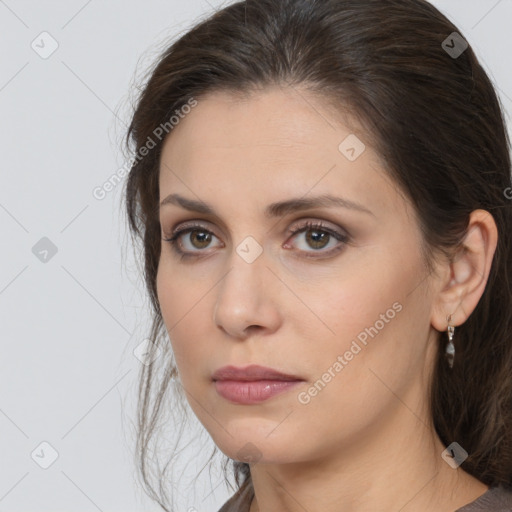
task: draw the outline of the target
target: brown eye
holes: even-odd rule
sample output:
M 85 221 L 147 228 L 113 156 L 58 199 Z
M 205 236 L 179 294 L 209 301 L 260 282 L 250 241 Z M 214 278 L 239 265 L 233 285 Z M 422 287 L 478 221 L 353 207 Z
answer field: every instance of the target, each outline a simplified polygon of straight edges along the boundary
M 196 256 L 194 253 L 206 253 L 205 249 L 206 249 L 211 245 L 213 238 L 217 238 L 214 233 L 200 225 L 193 225 L 174 232 L 174 233 L 169 239 L 163 238 L 163 240 L 170 243 L 174 251 L 182 257 Z
M 294 244 L 299 246 L 299 252 L 307 254 L 306 257 L 327 257 L 332 255 L 342 249 L 349 240 L 348 235 L 323 225 L 322 223 L 315 223 L 310 221 L 289 233 L 293 238 L 300 240 L 299 235 L 304 234 L 303 240 L 303 244 Z M 288 248 L 293 245 L 287 242 L 284 247 Z M 327 250 L 322 250 L 331 245 Z M 330 244 L 331 241 L 335 243 Z
M 332 235 L 324 231 L 313 229 L 309 229 L 305 231 L 306 235 L 306 241 L 312 248 L 317 249 L 321 249 L 325 247 L 328 243 Z
M 212 234 L 204 230 L 200 230 L 194 229 L 189 232 L 190 234 L 189 239 L 194 247 L 198 249 L 206 249 L 211 242 L 212 238 Z
M 329 257 L 340 251 L 350 239 L 348 235 L 326 226 L 321 223 L 308 222 L 297 229 L 288 233 L 293 237 L 298 239 L 300 234 L 305 234 L 303 247 L 299 247 L 298 253 L 303 253 L 306 258 L 316 258 Z M 212 251 L 207 251 L 208 247 L 213 247 L 212 242 L 214 238 L 219 239 L 213 232 L 200 225 L 189 225 L 175 231 L 171 237 L 163 240 L 170 243 L 173 250 L 179 255 L 181 259 L 199 257 L 208 255 Z M 291 244 L 287 242 L 283 247 L 287 249 L 290 248 Z M 217 246 L 222 248 L 222 243 Z

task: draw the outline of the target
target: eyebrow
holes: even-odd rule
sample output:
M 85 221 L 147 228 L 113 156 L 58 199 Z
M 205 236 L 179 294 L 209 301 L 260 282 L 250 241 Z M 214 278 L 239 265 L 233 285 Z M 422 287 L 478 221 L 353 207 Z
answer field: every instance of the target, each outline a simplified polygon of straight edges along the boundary
M 316 208 L 327 207 L 341 207 L 362 212 L 375 216 L 374 213 L 362 205 L 344 198 L 330 195 L 321 195 L 316 197 L 304 198 L 294 198 L 269 204 L 265 209 L 264 213 L 267 218 L 281 217 L 290 213 Z M 207 215 L 216 215 L 215 211 L 211 205 L 203 202 L 186 198 L 178 194 L 170 194 L 160 202 L 160 208 L 166 205 L 172 204 L 180 206 L 187 210 Z

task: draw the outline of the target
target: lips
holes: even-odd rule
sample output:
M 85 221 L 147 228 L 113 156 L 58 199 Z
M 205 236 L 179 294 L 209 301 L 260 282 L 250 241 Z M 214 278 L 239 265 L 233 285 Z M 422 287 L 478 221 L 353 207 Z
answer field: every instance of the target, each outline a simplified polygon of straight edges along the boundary
M 223 381 L 227 380 L 236 381 L 260 381 L 264 380 L 269 381 L 299 381 L 304 380 L 297 376 L 280 372 L 271 368 L 255 365 L 250 365 L 245 367 L 225 366 L 217 370 L 213 373 L 212 378 L 215 381 Z
M 212 378 L 217 393 L 222 397 L 232 403 L 242 405 L 252 405 L 260 403 L 292 389 L 305 380 L 295 375 L 286 374 L 273 369 L 257 365 L 251 365 L 243 368 L 231 366 L 226 366 L 219 369 L 213 373 Z

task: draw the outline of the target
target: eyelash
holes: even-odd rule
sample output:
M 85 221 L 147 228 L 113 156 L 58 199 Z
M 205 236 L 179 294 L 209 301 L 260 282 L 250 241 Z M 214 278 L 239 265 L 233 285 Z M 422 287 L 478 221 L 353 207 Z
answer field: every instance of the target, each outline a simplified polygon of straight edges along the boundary
M 287 237 L 293 237 L 301 233 L 306 232 L 311 230 L 326 233 L 342 243 L 336 247 L 326 251 L 317 250 L 312 252 L 321 253 L 325 257 L 333 255 L 339 252 L 350 239 L 348 235 L 340 233 L 329 228 L 320 222 L 315 222 L 309 221 L 296 229 L 292 229 L 287 232 Z M 180 258 L 180 260 L 201 257 L 193 254 L 204 252 L 201 250 L 193 251 L 192 254 L 186 251 L 180 250 L 178 240 L 181 236 L 194 231 L 200 231 L 217 236 L 212 231 L 199 224 L 192 224 L 174 232 L 170 238 L 163 238 L 163 241 L 170 243 L 172 249 Z M 307 258 L 320 258 L 316 256 L 304 256 Z M 298 251 L 301 252 L 310 252 L 312 251 Z

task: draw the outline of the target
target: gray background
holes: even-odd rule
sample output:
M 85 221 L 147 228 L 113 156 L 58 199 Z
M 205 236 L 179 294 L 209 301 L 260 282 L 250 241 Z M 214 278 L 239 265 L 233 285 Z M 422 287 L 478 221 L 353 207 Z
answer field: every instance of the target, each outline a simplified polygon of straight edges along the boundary
M 137 376 L 141 362 L 132 354 L 148 332 L 147 303 L 119 208 L 122 188 L 119 184 L 100 201 L 93 196 L 93 189 L 101 185 L 125 163 L 120 147 L 130 112 L 131 83 L 150 65 L 164 44 L 221 5 L 213 0 L 123 1 L 74 0 L 65 2 L 0 0 L 0 39 L 2 47 L 0 73 L 0 133 L 1 147 L 0 226 L 2 237 L 0 276 L 0 313 L 2 349 L 0 363 L 0 511 L 155 511 L 160 509 L 144 496 L 136 482 L 133 457 L 134 411 Z M 432 2 L 457 24 L 473 47 L 497 87 L 508 117 L 512 109 L 511 33 L 512 1 L 440 0 Z M 196 494 L 180 484 L 177 510 L 216 511 L 230 494 L 219 475 L 204 474 L 195 484 Z M 48 442 L 59 456 L 46 470 L 40 466 L 51 462 L 52 449 L 40 443 Z M 59 44 L 56 51 L 44 59 L 52 44 Z

